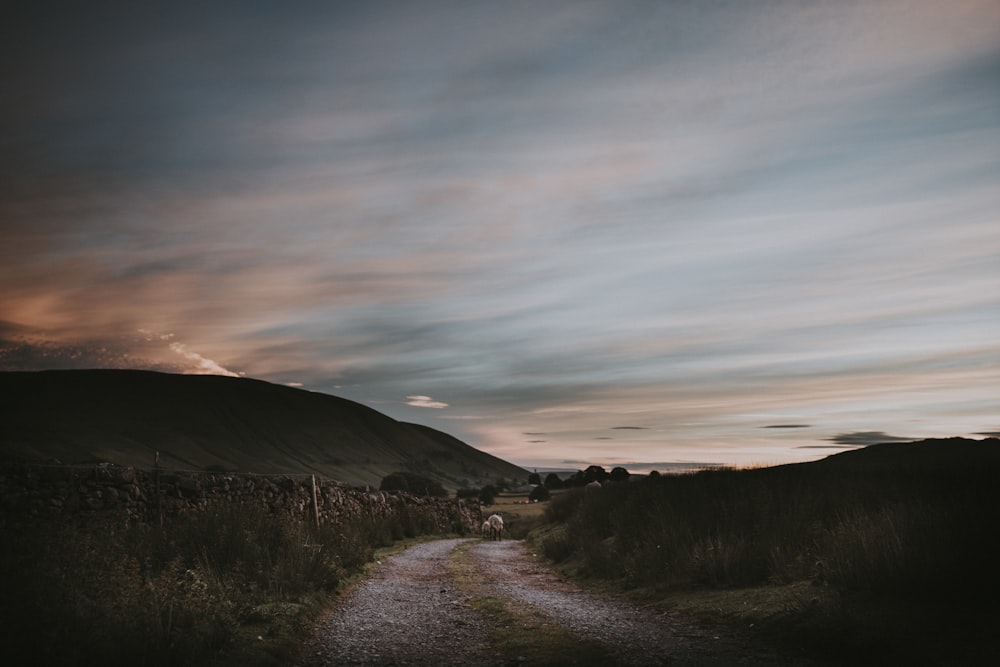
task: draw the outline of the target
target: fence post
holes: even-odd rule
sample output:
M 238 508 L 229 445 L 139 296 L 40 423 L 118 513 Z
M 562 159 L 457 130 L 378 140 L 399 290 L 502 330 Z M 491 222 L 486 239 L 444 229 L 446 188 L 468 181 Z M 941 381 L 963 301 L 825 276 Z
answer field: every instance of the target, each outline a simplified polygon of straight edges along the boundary
M 315 523 L 318 530 L 320 525 L 320 520 L 319 509 L 317 499 L 317 492 L 315 474 L 311 475 L 312 489 L 312 502 L 314 511 Z
M 159 526 L 163 526 L 163 518 L 161 498 L 160 479 L 160 471 L 159 462 L 160 456 L 158 450 L 155 454 L 154 465 L 155 495 L 156 493 L 156 508 Z

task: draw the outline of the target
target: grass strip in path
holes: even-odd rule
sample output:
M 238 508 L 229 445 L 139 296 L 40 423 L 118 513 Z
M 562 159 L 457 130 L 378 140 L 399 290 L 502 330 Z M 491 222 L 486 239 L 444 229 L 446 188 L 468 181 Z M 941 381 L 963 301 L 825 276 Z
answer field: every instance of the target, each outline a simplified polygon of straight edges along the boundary
M 475 566 L 468 552 L 477 542 L 471 539 L 453 550 L 448 566 L 456 585 L 464 592 L 472 596 L 468 603 L 488 619 L 492 627 L 489 638 L 490 644 L 505 663 L 524 665 L 571 665 L 612 664 L 611 655 L 603 645 L 574 634 L 552 621 L 551 615 L 541 609 L 504 597 L 491 594 L 482 581 L 486 575 Z

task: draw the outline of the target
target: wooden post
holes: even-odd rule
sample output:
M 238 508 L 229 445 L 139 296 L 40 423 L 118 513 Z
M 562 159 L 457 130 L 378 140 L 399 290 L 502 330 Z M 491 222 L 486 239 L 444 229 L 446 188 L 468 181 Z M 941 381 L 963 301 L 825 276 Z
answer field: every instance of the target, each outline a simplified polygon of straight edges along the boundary
M 158 521 L 159 525 L 163 526 L 163 518 L 161 498 L 159 456 L 158 450 L 155 454 L 154 465 L 155 490 L 156 496 L 156 502 Z
M 318 530 L 320 525 L 320 520 L 319 509 L 317 499 L 317 491 L 316 484 L 315 475 L 311 475 L 312 489 L 312 502 L 314 510 L 315 523 Z

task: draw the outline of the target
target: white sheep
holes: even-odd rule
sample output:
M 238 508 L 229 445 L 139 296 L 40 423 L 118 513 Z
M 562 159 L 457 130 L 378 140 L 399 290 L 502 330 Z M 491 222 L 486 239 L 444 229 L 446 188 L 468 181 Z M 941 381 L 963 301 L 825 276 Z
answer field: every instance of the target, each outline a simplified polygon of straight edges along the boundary
M 490 521 L 484 521 L 481 531 L 484 538 L 490 537 L 492 533 L 492 527 Z
M 492 538 L 496 540 L 502 540 L 502 532 L 504 529 L 504 523 L 502 517 L 498 514 L 494 514 L 489 517 L 487 521 L 490 525 L 491 533 Z
M 599 491 L 602 487 L 601 482 L 595 480 L 585 485 L 586 492 L 590 492 Z

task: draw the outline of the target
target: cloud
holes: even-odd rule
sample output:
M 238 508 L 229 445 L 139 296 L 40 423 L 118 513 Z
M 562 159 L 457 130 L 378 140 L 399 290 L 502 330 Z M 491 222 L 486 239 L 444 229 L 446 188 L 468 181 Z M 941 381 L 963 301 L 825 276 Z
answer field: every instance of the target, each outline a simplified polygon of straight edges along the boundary
M 82 339 L 66 342 L 36 329 L 17 328 L 15 335 L 10 335 L 12 327 L 0 327 L 0 370 L 88 369 L 93 368 L 128 368 L 188 374 L 210 374 L 242 378 L 242 374 L 231 371 L 215 361 L 189 349 L 188 345 L 175 341 L 175 334 L 158 334 L 146 329 L 140 329 L 133 335 L 106 336 L 98 339 Z
M 532 4 L 513 10 L 489 3 L 345 12 L 331 4 L 329 19 L 300 23 L 295 15 L 206 9 L 192 28 L 146 21 L 140 13 L 4 24 L 18 39 L 0 40 L 11 71 L 1 167 L 0 311 L 13 327 L 0 330 L 0 367 L 133 367 L 230 374 L 232 367 L 274 382 L 295 381 L 397 411 L 417 406 L 470 443 L 515 457 L 551 449 L 553 457 L 590 455 L 607 423 L 636 424 L 613 448 L 631 458 L 689 449 L 693 458 L 740 457 L 739 446 L 779 459 L 795 446 L 820 447 L 820 432 L 858 438 L 868 424 L 942 434 L 994 429 L 999 279 L 996 263 L 996 142 L 998 6 L 994 0 L 927 1 L 891 0 L 824 5 L 805 1 L 697 6 L 663 2 L 641 10 L 607 3 Z M 178 333 L 171 339 L 122 336 L 140 327 Z M 522 434 L 547 438 L 547 448 L 528 448 Z M 456 396 L 450 407 L 424 394 Z M 233 39 L 218 43 L 220 24 Z
M 170 343 L 170 349 L 195 364 L 194 368 L 184 371 L 189 374 L 196 374 L 219 375 L 234 377 L 241 377 L 240 373 L 234 372 L 227 369 L 216 362 L 188 349 L 186 345 L 176 342 Z
M 854 432 L 838 434 L 828 439 L 832 442 L 848 446 L 864 446 L 892 442 L 912 442 L 915 438 L 893 436 L 880 431 L 863 431 L 859 432 Z
M 830 445 L 805 445 L 797 446 L 796 449 L 835 449 L 839 450 L 844 449 L 854 449 L 864 445 L 850 444 L 836 445 L 832 444 Z M 876 442 L 871 444 L 877 444 Z
M 423 395 L 413 395 L 407 396 L 407 400 L 406 404 L 415 407 L 437 409 L 447 408 L 449 404 L 442 402 L 433 400 L 431 397 Z

